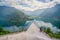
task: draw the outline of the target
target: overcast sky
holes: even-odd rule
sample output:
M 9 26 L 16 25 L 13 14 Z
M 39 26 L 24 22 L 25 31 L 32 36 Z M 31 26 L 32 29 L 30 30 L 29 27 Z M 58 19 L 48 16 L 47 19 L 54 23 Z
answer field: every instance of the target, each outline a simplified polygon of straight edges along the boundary
M 30 11 L 34 11 L 40 9 L 44 9 L 53 7 L 57 4 L 60 3 L 60 0 L 51 0 L 53 1 L 49 0 L 0 0 L 0 6 L 7 6 L 16 8 L 20 10 Z

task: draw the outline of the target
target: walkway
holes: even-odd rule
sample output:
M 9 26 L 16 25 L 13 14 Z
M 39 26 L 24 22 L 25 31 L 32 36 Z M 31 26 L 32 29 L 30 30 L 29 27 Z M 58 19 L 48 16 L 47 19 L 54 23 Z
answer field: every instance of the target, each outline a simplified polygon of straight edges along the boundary
M 47 35 L 42 32 L 41 33 L 39 27 L 38 27 L 33 23 L 32 23 L 29 28 L 28 28 L 26 32 L 16 33 L 18 34 L 7 35 L 0 37 L 0 40 L 51 40 Z

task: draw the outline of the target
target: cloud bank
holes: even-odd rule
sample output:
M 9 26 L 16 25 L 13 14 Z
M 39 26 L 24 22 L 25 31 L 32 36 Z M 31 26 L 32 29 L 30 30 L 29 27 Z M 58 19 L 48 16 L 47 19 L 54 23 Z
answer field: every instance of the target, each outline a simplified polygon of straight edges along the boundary
M 41 21 L 34 20 L 36 24 L 40 27 L 50 28 L 53 33 L 56 33 L 60 32 L 60 28 L 59 30 L 56 26 L 52 25 L 52 23 L 46 22 L 39 20 Z M 27 24 L 28 25 L 30 25 L 28 24 L 33 22 L 31 21 L 26 21 L 26 22 L 25 26 Z
M 50 28 L 52 32 L 57 33 L 55 32 L 60 32 L 60 29 L 59 29 L 55 26 L 50 23 L 47 23 L 43 21 L 35 21 L 38 23 L 36 24 L 40 26 L 38 27 L 43 27 L 41 26 L 48 28 L 49 27 Z
M 60 0 L 55 0 L 51 1 L 49 0 L 45 0 L 46 2 L 46 3 L 36 0 L 1 0 L 0 2 L 0 6 L 7 6 L 16 8 L 20 10 L 30 11 L 34 11 L 40 9 L 44 9 L 53 7 L 58 3 L 60 3 Z

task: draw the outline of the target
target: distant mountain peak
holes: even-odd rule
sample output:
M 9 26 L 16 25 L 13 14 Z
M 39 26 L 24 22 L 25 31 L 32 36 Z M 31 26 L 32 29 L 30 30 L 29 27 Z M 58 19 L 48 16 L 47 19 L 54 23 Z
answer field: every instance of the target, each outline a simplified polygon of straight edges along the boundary
M 37 0 L 0 0 L 0 6 L 4 6 L 13 7 L 20 10 L 29 11 L 34 11 L 40 9 L 44 9 L 53 7 L 60 2 L 56 0 L 57 1 L 53 0 L 54 1 L 50 0 L 39 0 L 41 1 Z M 42 1 L 44 2 L 41 2 Z M 57 2 L 57 3 L 56 4 L 56 2 Z

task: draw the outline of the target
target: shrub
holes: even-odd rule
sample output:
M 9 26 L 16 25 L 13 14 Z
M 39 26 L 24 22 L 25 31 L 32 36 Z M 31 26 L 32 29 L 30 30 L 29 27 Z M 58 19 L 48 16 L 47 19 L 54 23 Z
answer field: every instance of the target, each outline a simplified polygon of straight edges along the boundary
M 50 28 L 48 28 L 46 29 L 45 27 L 44 32 L 45 32 L 52 38 L 60 38 L 60 32 L 56 33 L 58 34 L 52 32 Z

